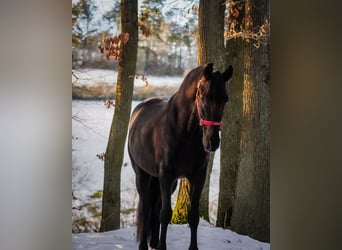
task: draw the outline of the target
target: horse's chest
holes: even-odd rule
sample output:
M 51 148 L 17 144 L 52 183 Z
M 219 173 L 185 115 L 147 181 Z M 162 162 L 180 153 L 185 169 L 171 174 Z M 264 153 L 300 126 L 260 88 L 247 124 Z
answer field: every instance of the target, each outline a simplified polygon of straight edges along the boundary
M 194 147 L 190 145 L 182 145 L 177 148 L 174 152 L 174 154 L 170 156 L 170 162 L 174 169 L 175 175 L 179 176 L 183 176 L 192 175 L 196 172 L 199 170 L 197 169 L 203 168 L 206 164 L 206 160 L 207 158 L 205 153 L 199 148 Z

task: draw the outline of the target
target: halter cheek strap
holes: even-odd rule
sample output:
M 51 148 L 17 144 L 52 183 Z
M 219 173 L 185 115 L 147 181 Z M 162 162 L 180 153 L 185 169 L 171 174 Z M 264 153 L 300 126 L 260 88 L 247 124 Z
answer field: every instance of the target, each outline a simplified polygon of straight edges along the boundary
M 224 124 L 223 123 L 222 121 L 215 121 L 203 119 L 199 106 L 199 100 L 198 102 L 199 94 L 199 89 L 202 79 L 198 81 L 197 85 L 197 89 L 195 103 L 196 104 L 197 112 L 199 120 L 199 125 L 202 126 L 216 126 L 220 127 Z
M 201 127 L 202 125 L 207 126 L 217 126 L 221 127 L 223 124 L 223 122 L 222 121 L 218 122 L 209 120 L 205 120 L 201 119 L 200 122 Z

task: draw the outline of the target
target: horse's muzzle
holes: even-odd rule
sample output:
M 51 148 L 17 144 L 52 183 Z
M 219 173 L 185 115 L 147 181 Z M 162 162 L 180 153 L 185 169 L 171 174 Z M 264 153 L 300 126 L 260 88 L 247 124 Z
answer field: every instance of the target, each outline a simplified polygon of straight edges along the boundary
M 205 151 L 209 152 L 213 152 L 217 150 L 219 146 L 220 142 L 220 140 L 208 140 L 204 148 L 205 150 Z

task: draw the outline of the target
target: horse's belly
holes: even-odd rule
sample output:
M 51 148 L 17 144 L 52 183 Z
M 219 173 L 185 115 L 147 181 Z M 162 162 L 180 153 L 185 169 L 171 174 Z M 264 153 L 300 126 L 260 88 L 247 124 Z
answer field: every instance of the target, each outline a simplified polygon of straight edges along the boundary
M 177 154 L 175 154 L 172 163 L 175 175 L 178 177 L 184 177 L 196 175 L 196 173 L 200 171 L 202 169 L 207 166 L 208 161 L 208 157 L 209 158 L 207 154 L 196 154 L 184 151 L 181 151 Z

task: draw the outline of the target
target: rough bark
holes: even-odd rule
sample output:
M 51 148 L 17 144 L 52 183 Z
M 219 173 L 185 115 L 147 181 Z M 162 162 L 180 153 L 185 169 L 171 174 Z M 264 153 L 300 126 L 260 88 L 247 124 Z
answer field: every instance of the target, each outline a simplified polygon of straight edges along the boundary
M 269 227 L 270 219 L 269 215 L 270 211 L 269 207 L 270 203 L 269 197 L 270 193 L 269 170 L 270 164 L 270 106 L 269 83 L 269 44 L 262 44 L 258 49 L 254 46 L 253 41 L 246 43 L 243 91 L 242 126 L 240 148 L 241 153 L 239 169 L 237 176 L 236 188 L 233 214 L 231 220 L 231 225 L 232 229 L 240 233 L 247 234 L 257 239 L 264 241 L 269 241 L 270 237 L 270 229 Z M 246 16 L 251 16 L 253 23 L 254 29 L 263 24 L 268 16 L 268 0 L 256 0 L 251 5 L 251 1 L 247 1 L 246 12 Z M 258 6 L 258 9 L 251 6 Z
M 109 138 L 105 155 L 104 172 L 104 183 L 102 207 L 102 218 L 100 231 L 107 231 L 120 228 L 120 193 L 121 171 L 125 143 L 131 109 L 134 77 L 136 68 L 138 32 L 137 19 L 137 0 L 121 0 L 121 33 L 129 33 L 129 41 L 123 48 L 122 55 L 122 59 L 119 63 L 117 85 L 115 103 L 115 110 L 110 131 Z
M 241 139 L 240 146 L 241 156 L 237 178 L 234 205 L 234 210 L 231 220 L 231 228 L 236 231 L 264 241 L 269 241 L 269 215 L 270 211 L 269 206 L 269 173 L 270 161 L 269 128 L 269 84 L 265 72 L 268 62 L 266 48 L 261 48 L 257 49 L 252 45 L 248 45 L 245 58 L 246 60 L 243 95 L 243 107 L 242 120 L 243 128 L 241 132 Z
M 270 193 L 269 171 L 270 163 L 270 106 L 269 83 L 269 42 L 255 47 L 255 41 L 238 38 L 227 41 L 228 56 L 233 56 L 234 66 L 234 74 L 229 87 L 230 102 L 224 118 L 225 126 L 222 132 L 220 190 L 217 226 L 228 227 L 239 233 L 248 235 L 262 241 L 269 241 L 270 237 L 269 197 Z M 269 16 L 269 0 L 258 0 L 256 1 L 246 1 L 242 19 L 254 21 L 243 24 L 244 30 L 256 32 Z
M 225 62 L 224 53 L 224 14 L 226 6 L 225 0 L 212 0 L 208 1 L 204 0 L 200 0 L 199 7 L 199 21 L 198 28 L 199 26 L 198 49 L 198 65 L 202 65 L 210 62 L 214 63 L 214 67 L 219 70 L 223 71 L 227 65 L 227 62 Z
M 217 215 L 216 226 L 227 228 L 230 226 L 230 222 L 233 211 L 234 198 L 235 194 L 236 176 L 240 160 L 240 149 L 241 127 L 241 118 L 243 97 L 242 93 L 243 89 L 244 61 L 244 42 L 240 39 L 229 40 L 226 47 L 228 60 L 232 63 L 234 70 L 233 75 L 228 86 L 229 101 L 225 108 L 223 119 L 224 126 L 222 127 L 221 134 L 221 147 L 220 172 L 218 206 L 218 211 Z

